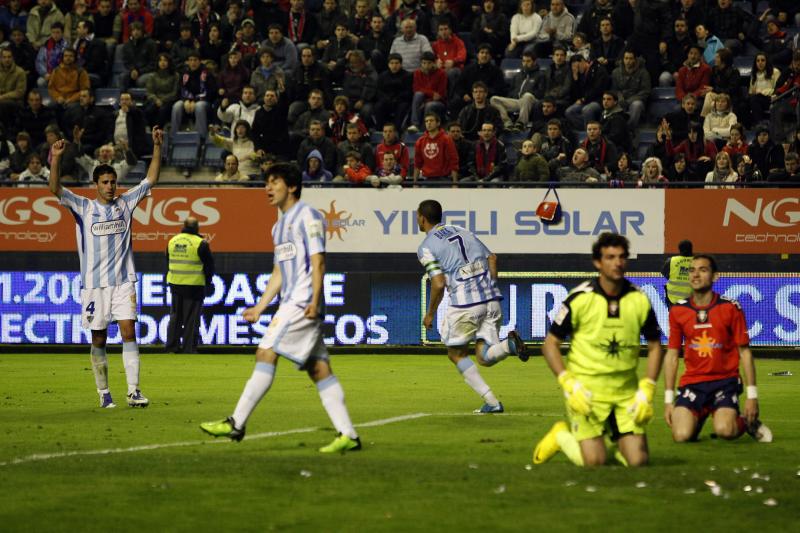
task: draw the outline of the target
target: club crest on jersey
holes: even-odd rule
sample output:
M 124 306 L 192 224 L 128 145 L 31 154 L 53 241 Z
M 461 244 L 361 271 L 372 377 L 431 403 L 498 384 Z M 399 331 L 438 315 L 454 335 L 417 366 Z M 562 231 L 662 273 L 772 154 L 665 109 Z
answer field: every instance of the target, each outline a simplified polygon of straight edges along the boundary
M 697 322 L 702 324 L 707 322 L 708 318 L 708 314 L 707 310 L 698 310 L 697 313 Z
M 619 317 L 619 304 L 617 300 L 610 300 L 608 303 L 608 316 L 616 318 Z
M 127 227 L 126 222 L 122 219 L 118 219 L 114 220 L 101 222 L 96 222 L 92 224 L 91 229 L 92 235 L 97 236 L 105 236 L 124 233 Z
M 439 154 L 440 149 L 437 142 L 429 142 L 425 144 L 423 152 L 426 158 L 431 159 L 436 158 Z

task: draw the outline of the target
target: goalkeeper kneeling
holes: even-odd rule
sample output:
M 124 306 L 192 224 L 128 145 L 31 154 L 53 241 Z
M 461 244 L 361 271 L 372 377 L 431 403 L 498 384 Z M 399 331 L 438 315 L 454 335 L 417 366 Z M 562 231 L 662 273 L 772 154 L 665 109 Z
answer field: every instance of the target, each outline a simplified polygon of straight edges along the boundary
M 581 466 L 604 465 L 610 456 L 625 466 L 639 466 L 647 464 L 649 458 L 645 427 L 653 416 L 653 399 L 662 361 L 661 333 L 647 296 L 623 277 L 629 248 L 626 238 L 615 234 L 603 234 L 593 247 L 593 261 L 600 274 L 598 278 L 579 285 L 567 297 L 553 323 L 542 348 L 547 363 L 556 376 L 565 396 L 568 422 L 558 421 L 533 450 L 533 464 L 543 464 L 561 450 L 574 464 Z M 637 369 L 640 352 L 640 334 L 647 340 L 648 357 L 645 377 L 638 379 Z M 562 358 L 561 344 L 568 336 L 571 341 L 566 366 Z

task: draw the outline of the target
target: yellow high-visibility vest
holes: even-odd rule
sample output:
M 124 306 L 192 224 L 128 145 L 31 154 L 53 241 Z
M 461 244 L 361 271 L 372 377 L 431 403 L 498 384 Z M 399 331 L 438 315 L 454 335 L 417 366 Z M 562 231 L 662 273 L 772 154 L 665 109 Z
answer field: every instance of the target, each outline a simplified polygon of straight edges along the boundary
M 666 285 L 667 293 L 670 302 L 674 304 L 681 300 L 688 298 L 691 293 L 691 287 L 689 283 L 689 270 L 692 260 L 692 256 L 683 256 L 679 255 L 670 258 L 669 280 Z
M 198 254 L 199 247 L 203 239 L 197 235 L 186 233 L 181 233 L 170 239 L 168 246 L 169 266 L 167 277 L 168 284 L 182 285 L 205 286 L 205 276 L 203 270 L 203 264 Z

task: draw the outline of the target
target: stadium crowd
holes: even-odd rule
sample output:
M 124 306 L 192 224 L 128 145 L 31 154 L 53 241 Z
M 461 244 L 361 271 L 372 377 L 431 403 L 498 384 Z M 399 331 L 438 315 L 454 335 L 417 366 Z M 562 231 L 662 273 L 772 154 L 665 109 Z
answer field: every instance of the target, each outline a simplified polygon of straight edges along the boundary
M 186 176 L 200 164 L 218 168 L 220 184 L 260 180 L 274 161 L 297 161 L 305 180 L 391 188 L 426 182 L 573 182 L 618 187 L 645 187 L 694 182 L 701 186 L 741 186 L 749 183 L 800 184 L 800 120 L 800 2 L 789 0 L 735 2 L 727 0 L 352 0 L 0 0 L 0 177 L 5 184 L 46 184 L 51 146 L 60 138 L 70 141 L 60 163 L 63 180 L 86 181 L 95 165 L 112 162 L 123 180 L 144 177 L 143 159 L 151 152 L 149 130 L 158 124 L 169 132 L 165 163 L 181 168 Z

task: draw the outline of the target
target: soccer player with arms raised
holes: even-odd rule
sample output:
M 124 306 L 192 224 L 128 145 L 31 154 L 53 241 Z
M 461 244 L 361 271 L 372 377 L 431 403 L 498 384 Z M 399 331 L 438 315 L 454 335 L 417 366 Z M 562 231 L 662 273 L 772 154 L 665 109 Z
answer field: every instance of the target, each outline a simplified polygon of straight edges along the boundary
M 499 333 L 502 316 L 500 302 L 502 295 L 497 285 L 497 259 L 477 237 L 464 228 L 442 223 L 442 205 L 434 200 L 425 200 L 419 205 L 417 214 L 419 228 L 427 234 L 418 251 L 418 258 L 431 279 L 431 291 L 428 309 L 423 321 L 426 328 L 431 329 L 446 286 L 450 300 L 441 333 L 442 340 L 448 348 L 448 356 L 473 390 L 486 401 L 475 413 L 502 413 L 504 409 L 469 357 L 469 344 L 475 340 L 475 357 L 481 366 L 492 366 L 512 354 L 527 362 L 526 348 L 516 331 L 509 332 L 508 338 L 500 342 Z
M 577 466 L 597 466 L 606 463 L 608 451 L 615 444 L 619 447 L 614 457 L 624 465 L 639 466 L 648 463 L 649 457 L 645 426 L 653 416 L 652 402 L 662 361 L 660 340 L 661 332 L 649 300 L 646 295 L 624 277 L 629 253 L 629 241 L 623 236 L 611 233 L 602 233 L 592 247 L 593 263 L 599 274 L 598 278 L 583 283 L 571 291 L 553 322 L 542 347 L 543 355 L 564 391 L 570 425 L 558 421 L 534 449 L 533 464 L 542 464 L 561 450 Z M 646 376 L 639 381 L 637 374 L 641 335 L 646 339 L 648 352 Z M 562 357 L 560 344 L 570 336 L 570 348 L 565 367 Z
M 269 167 L 266 189 L 269 204 L 280 211 L 281 217 L 272 229 L 274 248 L 274 267 L 264 292 L 256 305 L 245 310 L 243 316 L 249 323 L 257 322 L 272 300 L 280 293 L 280 304 L 256 352 L 256 365 L 251 377 L 247 383 L 232 415 L 222 420 L 200 424 L 202 430 L 215 437 L 223 436 L 239 442 L 244 436 L 246 421 L 272 384 L 279 355 L 291 361 L 301 370 L 305 370 L 316 385 L 321 401 L 339 435 L 328 445 L 318 451 L 325 453 L 342 452 L 361 449 L 361 442 L 352 424 L 345 403 L 344 391 L 330 366 L 322 332 L 323 298 L 323 285 L 325 269 L 325 231 L 322 218 L 318 211 L 300 200 L 302 186 L 301 173 L 294 164 L 280 163 Z
M 690 297 L 680 301 L 670 309 L 669 320 L 670 327 L 669 342 L 665 360 L 665 419 L 676 443 L 696 440 L 708 415 L 712 416 L 714 432 L 718 437 L 729 440 L 735 439 L 747 432 L 759 442 L 772 442 L 772 431 L 760 421 L 755 367 L 744 314 L 738 302 L 725 298 L 713 291 L 713 284 L 719 276 L 715 258 L 708 255 L 694 255 L 689 268 Z M 678 367 L 678 352 L 683 345 L 685 371 L 681 377 L 677 401 L 674 393 Z M 739 370 L 741 360 L 748 389 L 743 416 L 740 415 L 739 400 L 743 388 Z
M 92 366 L 101 407 L 115 408 L 108 386 L 108 370 L 106 347 L 108 324 L 117 321 L 123 343 L 122 356 L 128 388 L 127 402 L 130 407 L 147 407 L 150 401 L 139 391 L 139 373 L 140 361 L 135 329 L 137 317 L 136 276 L 133 257 L 131 228 L 133 211 L 141 200 L 150 194 L 150 189 L 157 184 L 160 172 L 162 132 L 158 127 L 152 131 L 153 155 L 146 177 L 137 185 L 117 197 L 117 173 L 111 165 L 98 165 L 91 174 L 96 188 L 96 199 L 92 200 L 76 194 L 60 185 L 60 160 L 67 144 L 64 140 L 57 141 L 51 148 L 52 159 L 49 189 L 72 214 L 76 221 L 76 235 L 81 271 L 81 306 L 82 326 L 91 330 L 92 344 L 90 349 Z

